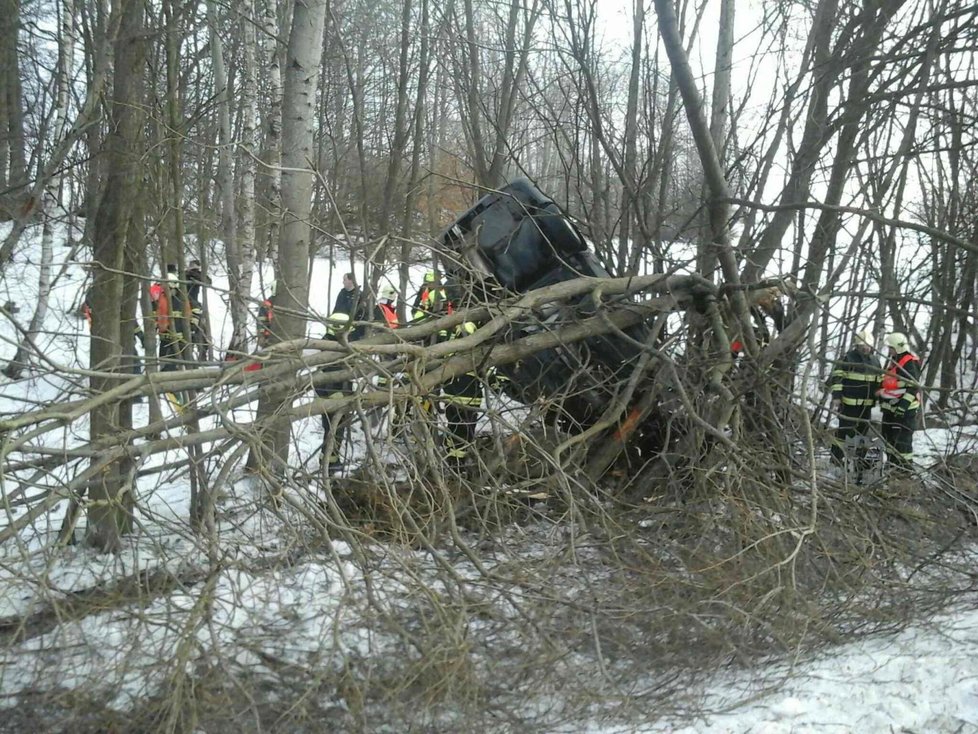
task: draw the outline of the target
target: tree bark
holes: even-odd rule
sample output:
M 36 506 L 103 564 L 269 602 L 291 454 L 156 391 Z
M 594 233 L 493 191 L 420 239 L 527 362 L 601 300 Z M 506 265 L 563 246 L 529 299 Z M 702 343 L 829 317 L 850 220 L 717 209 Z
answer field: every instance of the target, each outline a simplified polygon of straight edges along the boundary
M 261 173 L 259 177 L 264 205 L 262 218 L 256 229 L 257 259 L 275 261 L 281 222 L 282 100 L 282 75 L 279 44 L 280 28 L 275 12 L 277 5 L 273 0 L 257 0 L 263 7 L 261 18 L 261 55 L 267 80 L 267 112 L 265 118 Z
M 316 97 L 326 14 L 326 0 L 298 0 L 294 11 L 287 58 L 283 110 L 283 176 L 282 199 L 284 218 L 278 250 L 276 292 L 273 299 L 274 321 L 273 342 L 287 341 L 305 336 L 309 285 L 308 274 L 311 238 L 310 214 L 312 200 Z M 271 390 L 266 398 L 259 403 L 258 416 L 267 422 L 259 451 L 253 451 L 248 466 L 279 474 L 288 462 L 290 423 L 274 414 L 286 408 L 292 397 L 287 390 Z
M 632 48 L 624 131 L 624 149 L 623 172 L 625 181 L 621 188 L 621 221 L 616 269 L 618 273 L 623 275 L 631 271 L 632 253 L 637 249 L 630 241 L 632 234 L 632 221 L 640 208 L 637 170 L 638 148 L 637 133 L 645 19 L 645 0 L 633 0 Z
M 106 178 L 95 217 L 93 264 L 95 269 L 91 303 L 93 318 L 90 358 L 91 369 L 99 371 L 90 378 L 91 391 L 98 396 L 116 385 L 109 375 L 120 370 L 123 326 L 133 315 L 123 313 L 125 252 L 131 224 L 132 198 L 141 176 L 143 82 L 142 75 L 144 66 L 143 3 L 137 0 L 120 2 L 121 23 L 118 38 L 114 45 L 114 84 L 110 109 L 113 123 L 105 140 Z M 122 456 L 101 471 L 90 492 L 92 504 L 89 510 L 86 542 L 102 551 L 115 551 L 120 547 L 122 536 L 130 528 L 132 519 L 126 495 L 131 488 L 127 461 Z M 124 423 L 122 412 L 128 401 L 113 400 L 93 408 L 90 415 L 90 434 L 92 442 L 118 431 Z

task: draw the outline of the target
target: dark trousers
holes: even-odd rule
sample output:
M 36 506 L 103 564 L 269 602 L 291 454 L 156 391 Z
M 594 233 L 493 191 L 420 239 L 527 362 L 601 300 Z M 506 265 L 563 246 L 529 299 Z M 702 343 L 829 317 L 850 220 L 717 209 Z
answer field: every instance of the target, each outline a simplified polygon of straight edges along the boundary
M 159 357 L 161 361 L 161 371 L 175 371 L 184 365 L 179 364 L 184 361 L 186 356 L 186 344 L 182 338 L 174 336 L 167 332 L 159 334 Z
M 912 466 L 913 436 L 917 423 L 917 410 L 911 411 L 896 416 L 892 411 L 883 410 L 882 436 L 885 443 L 888 462 L 894 467 L 908 469 Z
M 476 430 L 479 414 L 479 410 L 466 406 L 449 403 L 444 409 L 449 431 L 446 437 L 446 446 L 455 458 L 460 458 L 467 453 L 475 438 Z
M 832 462 L 839 467 L 844 465 L 847 438 L 859 436 L 866 436 L 871 423 L 872 406 L 853 406 L 842 404 L 838 418 L 838 427 L 835 433 L 835 439 L 831 448 Z M 857 470 L 861 471 L 865 462 L 867 448 L 865 442 L 857 448 L 855 457 Z

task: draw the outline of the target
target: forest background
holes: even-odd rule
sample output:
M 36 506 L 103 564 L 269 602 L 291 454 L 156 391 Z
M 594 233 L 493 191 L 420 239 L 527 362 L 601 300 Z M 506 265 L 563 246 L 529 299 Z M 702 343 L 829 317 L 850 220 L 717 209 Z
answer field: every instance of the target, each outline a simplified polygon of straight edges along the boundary
M 0 252 L 7 298 L 4 441 L 5 560 L 30 600 L 5 617 L 11 641 L 43 640 L 55 619 L 92 620 L 110 597 L 136 630 L 151 617 L 135 612 L 151 599 L 180 619 L 139 702 L 146 719 L 177 731 L 225 706 L 252 706 L 256 721 L 316 720 L 307 675 L 252 651 L 283 688 L 288 706 L 263 695 L 253 657 L 222 678 L 226 640 L 202 641 L 228 575 L 227 497 L 254 506 L 248 519 L 329 577 L 334 571 L 370 589 L 374 572 L 406 588 L 361 601 L 390 639 L 356 651 L 316 638 L 315 684 L 345 705 L 329 714 L 363 729 L 368 703 L 390 700 L 390 682 L 431 704 L 419 711 L 388 707 L 380 717 L 450 727 L 461 710 L 483 722 L 491 709 L 522 722 L 574 713 L 527 709 L 521 696 L 564 687 L 585 669 L 616 686 L 649 660 L 626 650 L 654 649 L 659 684 L 625 700 L 662 696 L 695 665 L 746 661 L 903 623 L 971 587 L 965 552 L 973 538 L 974 486 L 968 448 L 954 441 L 919 481 L 860 496 L 817 476 L 828 425 L 820 379 L 859 328 L 903 330 L 924 358 L 928 426 L 947 428 L 972 422 L 978 342 L 975 120 L 975 7 L 954 1 L 635 3 L 614 12 L 592 0 L 217 3 L 3 0 L 0 11 L 0 208 L 7 223 Z M 417 521 L 413 496 L 458 498 L 459 483 L 411 473 L 390 484 L 377 520 L 321 504 L 325 479 L 295 475 L 302 420 L 344 406 L 308 398 L 309 370 L 340 360 L 308 307 L 314 261 L 359 273 L 368 300 L 386 277 L 409 299 L 414 269 L 431 261 L 433 237 L 478 197 L 524 174 L 575 217 L 611 278 L 581 288 L 644 293 L 653 314 L 672 312 L 670 349 L 651 350 L 643 369 L 662 375 L 675 399 L 655 404 L 679 445 L 624 475 L 612 468 L 624 452 L 611 441 L 626 400 L 584 439 L 535 434 L 524 418 L 498 421 L 533 457 L 475 487 L 476 529 L 431 499 Z M 276 345 L 261 375 L 229 374 L 217 354 L 196 369 L 134 378 L 126 371 L 129 334 L 139 319 L 155 354 L 148 286 L 170 261 L 182 272 L 197 257 L 219 285 L 208 293 L 231 317 L 224 353 L 252 354 L 256 303 L 275 283 Z M 92 550 L 148 556 L 52 589 L 45 584 L 77 527 Z M 86 364 L 67 364 L 59 351 L 82 331 L 71 309 L 51 309 L 51 296 L 67 278 L 81 279 L 94 314 Z M 134 522 L 166 488 L 160 466 L 184 472 L 166 481 L 189 497 L 176 545 Z M 447 353 L 419 348 L 424 330 L 341 356 L 350 370 L 376 371 L 371 356 L 397 353 L 408 364 L 450 364 Z M 479 547 L 515 517 L 534 535 L 536 559 L 514 567 Z M 785 313 L 779 329 L 760 340 L 752 297 L 775 287 Z M 283 573 L 295 559 L 252 537 L 247 574 Z M 700 277 L 719 304 L 704 320 L 689 307 L 676 276 Z M 513 486 L 550 496 L 545 510 L 501 500 Z M 173 390 L 193 392 L 194 410 L 172 415 L 158 395 Z M 581 327 L 590 334 L 614 331 L 622 322 L 596 318 Z M 24 264 L 36 276 L 28 295 L 14 287 Z M 339 564 L 325 539 L 339 537 L 350 551 Z M 735 367 L 725 355 L 739 337 L 747 357 Z M 420 556 L 375 542 L 388 532 Z M 510 310 L 482 314 L 498 333 Z M 575 581 L 541 598 L 553 575 Z M 502 670 L 515 677 L 512 691 L 497 687 Z M 398 573 L 374 562 L 397 555 Z M 237 474 L 246 461 L 258 483 Z

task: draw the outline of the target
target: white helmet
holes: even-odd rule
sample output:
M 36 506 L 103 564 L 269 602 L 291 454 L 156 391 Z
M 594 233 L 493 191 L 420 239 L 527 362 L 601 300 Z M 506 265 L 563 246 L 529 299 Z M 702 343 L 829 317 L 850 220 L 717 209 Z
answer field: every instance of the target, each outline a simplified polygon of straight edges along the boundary
M 387 301 L 392 303 L 396 300 L 397 292 L 395 288 L 391 286 L 386 286 L 381 289 L 379 295 L 379 300 L 383 301 Z
M 865 329 L 856 333 L 855 338 L 855 343 L 858 345 L 863 345 L 871 347 L 875 347 L 875 336 L 871 329 Z
M 886 345 L 898 352 L 906 351 L 909 347 L 909 343 L 905 334 L 897 332 L 893 332 L 886 335 L 885 340 Z

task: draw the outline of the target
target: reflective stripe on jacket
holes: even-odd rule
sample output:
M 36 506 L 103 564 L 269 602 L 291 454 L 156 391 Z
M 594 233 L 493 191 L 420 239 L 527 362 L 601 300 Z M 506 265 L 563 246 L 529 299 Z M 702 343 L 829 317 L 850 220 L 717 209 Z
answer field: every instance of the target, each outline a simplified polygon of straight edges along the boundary
M 870 355 L 866 355 L 854 348 L 847 353 L 834 367 L 829 379 L 829 386 L 834 400 L 839 400 L 843 405 L 856 406 L 872 406 L 877 402 L 876 394 L 881 375 L 879 363 Z
M 475 370 L 457 376 L 443 385 L 444 400 L 450 404 L 474 408 L 478 408 L 482 406 L 483 390 L 482 382 Z M 461 338 L 475 333 L 476 325 L 472 322 L 466 322 L 459 325 L 451 335 L 450 339 Z
M 418 304 L 412 315 L 412 320 L 417 320 L 438 312 L 443 304 L 447 299 L 446 291 L 440 287 L 432 287 L 426 286 L 422 291 L 418 299 Z
M 885 410 L 897 410 L 904 412 L 915 410 L 920 408 L 919 392 L 916 388 L 916 383 L 920 376 L 921 364 L 919 357 L 912 353 L 907 352 L 890 359 L 880 387 L 879 396 L 881 400 L 881 408 Z

